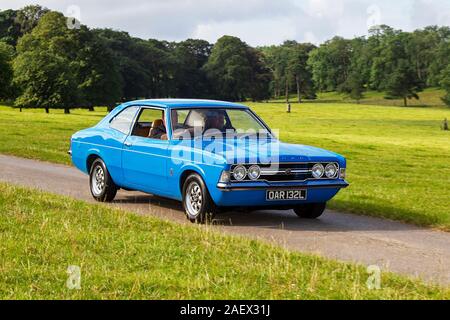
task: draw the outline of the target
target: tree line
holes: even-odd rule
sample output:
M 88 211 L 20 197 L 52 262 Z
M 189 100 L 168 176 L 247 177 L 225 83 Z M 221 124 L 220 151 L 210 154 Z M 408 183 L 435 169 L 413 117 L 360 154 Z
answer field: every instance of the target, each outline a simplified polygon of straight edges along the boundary
M 136 99 L 173 97 L 186 98 L 211 98 L 238 101 L 249 99 L 259 101 L 284 97 L 288 102 L 290 95 L 295 94 L 299 102 L 305 99 L 315 99 L 317 92 L 336 91 L 344 93 L 359 102 L 366 90 L 385 91 L 387 98 L 403 98 L 406 104 L 409 99 L 418 98 L 418 93 L 426 87 L 443 87 L 448 94 L 442 99 L 450 106 L 450 28 L 433 26 L 407 33 L 385 26 L 378 26 L 371 29 L 368 36 L 352 39 L 336 37 L 319 46 L 293 41 L 285 41 L 282 45 L 253 48 L 238 38 L 224 35 L 213 45 L 204 40 L 190 39 L 179 42 L 172 42 L 131 37 L 128 33 L 109 29 L 90 29 L 82 24 L 72 29 L 63 14 L 35 5 L 18 10 L 0 11 L 0 100 L 11 100 L 19 108 L 44 108 L 47 112 L 52 108 L 62 108 L 68 113 L 70 108 L 81 107 L 92 108 L 100 105 L 112 108 L 119 102 Z

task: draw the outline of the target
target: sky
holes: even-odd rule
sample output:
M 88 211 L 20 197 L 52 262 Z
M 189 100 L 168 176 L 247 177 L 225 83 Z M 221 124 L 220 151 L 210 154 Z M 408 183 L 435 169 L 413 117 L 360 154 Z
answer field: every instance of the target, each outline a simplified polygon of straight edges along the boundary
M 319 44 L 337 35 L 349 38 L 366 35 L 369 28 L 374 25 L 385 24 L 406 31 L 410 31 L 430 25 L 450 25 L 450 0 L 37 0 L 33 1 L 21 0 L 0 0 L 0 10 L 21 8 L 26 5 L 38 3 L 46 7 L 76 18 L 89 27 L 110 28 L 129 32 L 133 36 L 145 39 L 153 38 L 162 40 L 179 41 L 189 38 L 205 39 L 213 43 L 224 34 L 236 36 L 253 46 L 279 44 L 286 40 L 294 40 Z

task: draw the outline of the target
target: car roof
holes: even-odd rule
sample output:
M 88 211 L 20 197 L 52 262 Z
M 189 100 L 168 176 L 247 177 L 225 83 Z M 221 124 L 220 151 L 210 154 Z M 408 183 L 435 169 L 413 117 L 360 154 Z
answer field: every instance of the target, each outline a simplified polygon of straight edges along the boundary
M 242 109 L 243 108 L 248 109 L 248 107 L 244 105 L 230 102 L 213 100 L 191 99 L 148 99 L 144 100 L 138 100 L 127 102 L 122 106 L 136 105 L 143 106 L 153 106 L 163 108 L 215 108 L 222 107 Z

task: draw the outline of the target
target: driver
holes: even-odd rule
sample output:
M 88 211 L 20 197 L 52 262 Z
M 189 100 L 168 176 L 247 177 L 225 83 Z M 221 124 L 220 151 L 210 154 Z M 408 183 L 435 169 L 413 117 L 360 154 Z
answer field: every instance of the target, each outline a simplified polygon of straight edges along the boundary
M 206 113 L 205 126 L 205 131 L 211 129 L 216 129 L 222 132 L 224 132 L 226 128 L 225 127 L 225 117 L 224 112 L 220 111 L 210 111 Z

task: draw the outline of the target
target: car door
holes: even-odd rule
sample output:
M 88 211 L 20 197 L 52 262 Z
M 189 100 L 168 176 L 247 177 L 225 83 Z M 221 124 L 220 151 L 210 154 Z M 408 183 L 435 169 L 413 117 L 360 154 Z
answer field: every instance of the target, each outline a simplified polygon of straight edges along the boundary
M 123 145 L 128 135 L 130 134 L 133 123 L 139 111 L 139 106 L 130 106 L 121 111 L 110 120 L 108 128 L 110 130 L 101 130 L 99 135 L 94 142 L 99 150 L 99 153 L 107 165 L 109 172 L 116 184 L 123 185 L 124 183 L 123 177 L 122 162 Z
M 162 128 L 166 128 L 166 117 L 163 109 L 147 107 L 142 107 L 136 120 L 132 131 L 124 143 L 122 158 L 122 165 L 124 177 L 126 184 L 140 190 L 153 193 L 166 193 L 168 189 L 167 176 L 167 162 L 169 141 L 164 139 L 164 134 L 161 134 Z M 162 119 L 163 125 L 159 126 L 159 132 L 154 126 L 157 122 L 160 123 Z M 152 135 L 152 130 L 158 133 Z

